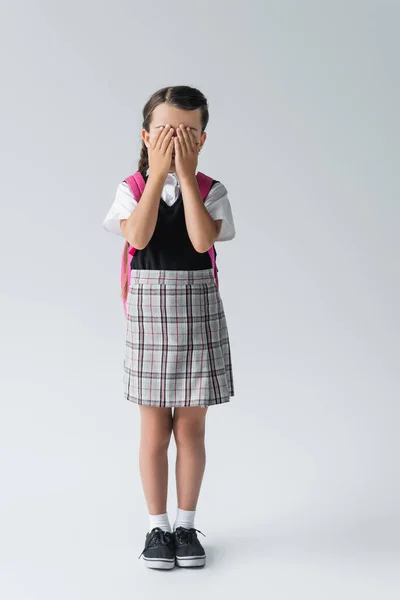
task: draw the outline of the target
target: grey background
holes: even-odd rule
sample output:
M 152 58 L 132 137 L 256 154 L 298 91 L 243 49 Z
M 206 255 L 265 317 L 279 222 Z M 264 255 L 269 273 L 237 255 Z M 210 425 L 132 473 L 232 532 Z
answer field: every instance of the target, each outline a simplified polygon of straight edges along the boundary
M 399 376 L 399 142 L 399 5 L 395 2 L 201 2 L 1 1 L 2 78 L 1 107 L 1 306 L 2 310 L 0 595 L 8 600 L 152 597 L 157 592 L 165 598 L 255 594 L 271 598 L 397 598 L 399 593 Z M 138 472 L 139 411 L 122 397 L 124 321 L 119 295 L 119 267 L 123 240 L 102 231 L 101 224 L 120 181 L 136 169 L 140 145 L 141 109 L 151 93 L 164 85 L 198 86 L 210 100 L 210 125 L 198 168 L 222 181 L 228 188 L 237 231 L 235 240 L 218 244 L 220 287 L 231 336 L 236 392 L 230 403 L 210 408 L 207 417 L 207 465 L 195 520 L 209 557 L 205 571 L 148 572 L 138 560 L 149 521 Z M 170 448 L 170 521 L 176 514 L 173 441 Z

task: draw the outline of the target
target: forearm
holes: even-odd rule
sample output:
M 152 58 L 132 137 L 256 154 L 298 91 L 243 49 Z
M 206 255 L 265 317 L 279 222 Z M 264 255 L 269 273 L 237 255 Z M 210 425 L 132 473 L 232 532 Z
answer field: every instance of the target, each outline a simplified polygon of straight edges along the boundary
M 194 175 L 192 178 L 185 178 L 180 182 L 184 204 L 185 220 L 188 234 L 193 246 L 197 252 L 202 253 L 206 252 L 214 243 L 218 235 L 215 221 L 209 214 L 203 203 L 197 181 Z
M 124 236 L 130 244 L 132 246 L 137 249 L 142 249 L 146 247 L 150 240 L 154 232 L 157 220 L 160 199 L 164 183 L 164 178 L 156 175 L 154 176 L 149 175 L 145 188 L 138 204 L 124 224 L 123 229 Z

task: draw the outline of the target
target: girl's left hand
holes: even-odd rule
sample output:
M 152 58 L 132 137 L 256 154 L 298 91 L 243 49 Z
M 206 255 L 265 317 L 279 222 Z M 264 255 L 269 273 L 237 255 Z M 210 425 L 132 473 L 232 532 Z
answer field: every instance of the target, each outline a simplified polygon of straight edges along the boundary
M 199 145 L 190 129 L 180 125 L 177 129 L 177 135 L 174 139 L 175 161 L 175 169 L 178 179 L 183 179 L 186 177 L 194 177 L 198 163 Z

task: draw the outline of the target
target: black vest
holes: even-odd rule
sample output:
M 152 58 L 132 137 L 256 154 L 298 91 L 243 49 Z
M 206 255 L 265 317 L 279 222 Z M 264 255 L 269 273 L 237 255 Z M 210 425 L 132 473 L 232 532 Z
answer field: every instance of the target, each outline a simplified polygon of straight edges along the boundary
M 197 252 L 192 244 L 187 231 L 182 194 L 176 200 L 170 207 L 161 197 L 155 230 L 147 246 L 141 250 L 137 249 L 131 260 L 131 269 L 190 270 L 199 270 L 213 267 L 208 251 L 201 253 Z M 218 182 L 214 179 L 211 187 Z M 147 183 L 148 176 L 145 179 Z

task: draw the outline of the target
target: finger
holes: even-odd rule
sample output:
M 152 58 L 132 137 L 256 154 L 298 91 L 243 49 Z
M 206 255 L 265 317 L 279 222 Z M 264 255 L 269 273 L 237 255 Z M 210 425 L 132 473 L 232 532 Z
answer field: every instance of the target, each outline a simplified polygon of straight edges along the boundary
M 161 147 L 160 145 L 161 150 L 165 153 L 167 150 L 169 146 L 169 144 L 173 134 L 173 129 L 171 126 L 162 141 L 160 141 Z
M 174 147 L 174 138 L 171 138 L 168 145 L 166 152 L 166 155 L 171 157 L 172 159 L 172 155 Z
M 150 136 L 150 140 L 149 140 L 152 147 L 156 147 L 155 146 L 161 135 L 163 131 L 164 127 L 165 126 L 162 126 L 153 131 L 152 135 Z
M 165 126 L 162 131 L 156 143 L 157 148 L 161 150 L 164 150 L 165 146 L 164 142 L 169 136 L 171 131 L 170 127 Z
M 183 133 L 182 129 L 180 125 L 177 129 L 177 131 L 182 149 L 183 152 L 187 152 L 188 150 L 188 148 L 186 144 L 186 141 L 184 131 Z
M 160 131 L 160 133 L 155 140 L 154 145 L 154 147 L 156 147 L 159 149 L 161 149 L 163 143 L 170 130 L 170 128 L 166 126 L 162 126 L 162 128 Z
M 180 142 L 180 139 L 177 137 L 176 137 L 172 139 L 174 139 L 175 154 L 179 154 L 180 157 L 182 154 L 182 150 Z
M 190 127 L 187 127 L 186 129 L 188 142 L 192 151 L 195 152 L 197 149 L 197 143 L 193 132 L 192 132 Z
M 191 140 L 190 140 L 188 132 L 185 127 L 182 127 L 181 132 L 182 132 L 182 136 L 184 143 L 185 147 L 188 152 L 191 151 Z
M 183 127 L 182 132 L 188 152 L 194 152 L 192 135 L 190 133 L 190 127 Z

